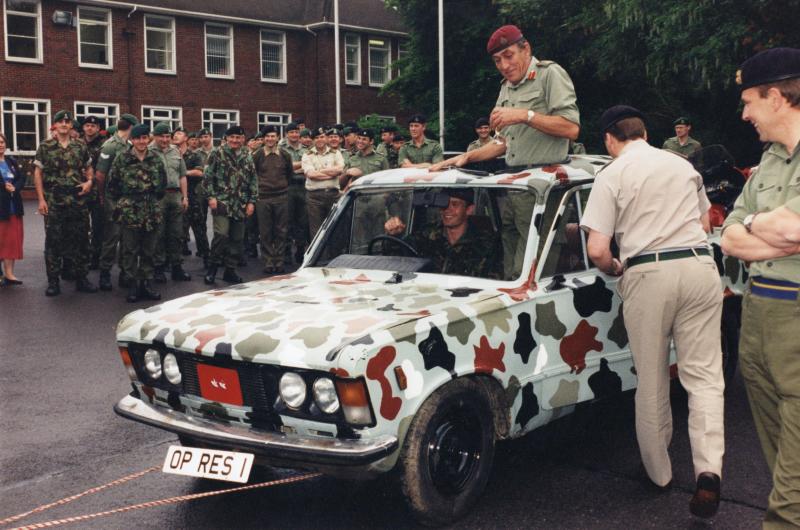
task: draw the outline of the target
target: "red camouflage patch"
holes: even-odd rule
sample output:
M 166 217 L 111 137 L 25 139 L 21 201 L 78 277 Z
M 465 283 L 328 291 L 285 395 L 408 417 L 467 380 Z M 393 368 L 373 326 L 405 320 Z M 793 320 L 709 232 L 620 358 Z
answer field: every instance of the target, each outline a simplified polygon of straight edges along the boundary
M 503 362 L 503 358 L 505 351 L 505 343 L 501 342 L 498 348 L 492 348 L 487 337 L 485 335 L 481 337 L 479 346 L 473 346 L 475 353 L 475 371 L 478 373 L 486 373 L 491 374 L 494 368 L 501 372 L 505 372 L 505 366 Z
M 571 367 L 570 373 L 580 374 L 586 366 L 585 359 L 587 353 L 592 350 L 600 352 L 603 347 L 602 343 L 596 340 L 595 337 L 599 330 L 589 324 L 587 320 L 584 319 L 580 321 L 573 334 L 566 336 L 561 340 L 560 347 L 560 354 L 564 362 Z
M 393 396 L 391 384 L 385 374 L 386 371 L 396 357 L 396 352 L 394 347 L 390 346 L 385 346 L 379 351 L 377 355 L 370 359 L 367 365 L 366 376 L 370 379 L 377 381 L 380 385 L 382 393 L 380 408 L 380 415 L 389 420 L 393 420 L 397 415 L 402 405 L 402 400 L 398 397 Z

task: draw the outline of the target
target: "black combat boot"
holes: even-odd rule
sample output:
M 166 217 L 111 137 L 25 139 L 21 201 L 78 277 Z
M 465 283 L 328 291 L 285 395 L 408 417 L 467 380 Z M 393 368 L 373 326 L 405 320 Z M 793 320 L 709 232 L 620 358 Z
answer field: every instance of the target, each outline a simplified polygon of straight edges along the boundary
M 161 299 L 161 294 L 153 290 L 150 284 L 149 280 L 144 280 L 139 282 L 139 296 L 144 299 L 152 300 L 156 301 Z
M 138 302 L 139 298 L 139 289 L 136 282 L 132 282 L 128 288 L 128 293 L 126 299 L 126 301 L 130 303 L 134 303 Z
M 87 293 L 96 293 L 98 288 L 92 283 L 84 276 L 76 280 L 76 290 L 80 292 Z
M 231 268 L 226 268 L 223 276 L 223 280 L 229 283 L 242 283 L 243 279 L 236 273 L 235 269 Z
M 184 242 L 182 250 L 182 255 L 185 256 L 189 256 L 192 254 L 190 248 L 189 250 L 188 242 Z
M 136 286 L 135 281 L 122 271 L 120 271 L 118 279 L 118 284 L 120 288 L 128 288 L 132 286 Z
M 113 287 L 111 280 L 110 271 L 106 270 L 101 270 L 99 277 L 99 286 L 100 290 L 105 291 L 111 291 Z
M 215 279 L 217 272 L 217 265 L 210 265 L 207 269 L 206 274 L 204 278 L 204 284 L 211 285 L 215 283 Z
M 155 268 L 153 279 L 156 283 L 166 283 L 167 279 L 164 271 L 164 267 L 163 266 L 159 266 Z
M 98 270 L 99 268 L 99 256 L 93 256 L 90 262 L 89 270 Z
M 173 265 L 171 275 L 172 280 L 177 281 L 191 281 L 191 276 L 183 269 L 181 265 Z
M 60 287 L 59 280 L 56 276 L 56 278 L 48 278 L 48 286 L 45 292 L 46 296 L 51 297 L 59 295 L 61 292 Z

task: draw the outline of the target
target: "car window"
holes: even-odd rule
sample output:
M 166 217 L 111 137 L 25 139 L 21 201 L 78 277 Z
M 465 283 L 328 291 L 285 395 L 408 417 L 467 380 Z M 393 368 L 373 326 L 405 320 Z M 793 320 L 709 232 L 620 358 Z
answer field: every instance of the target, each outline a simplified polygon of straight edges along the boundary
M 562 200 L 563 212 L 556 220 L 557 224 L 554 234 L 542 267 L 541 276 L 553 276 L 559 274 L 565 274 L 584 271 L 590 267 L 586 252 L 586 238 L 584 233 L 580 228 L 580 219 L 589 189 L 574 189 L 569 191 Z

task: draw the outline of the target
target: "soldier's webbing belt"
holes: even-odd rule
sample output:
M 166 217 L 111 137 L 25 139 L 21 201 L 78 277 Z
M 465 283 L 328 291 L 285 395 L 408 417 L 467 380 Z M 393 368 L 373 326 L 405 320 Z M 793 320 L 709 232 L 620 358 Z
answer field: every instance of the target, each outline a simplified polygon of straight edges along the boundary
M 771 279 L 760 276 L 751 277 L 751 294 L 774 299 L 787 300 L 797 300 L 800 289 L 800 284 L 788 281 L 776 280 Z

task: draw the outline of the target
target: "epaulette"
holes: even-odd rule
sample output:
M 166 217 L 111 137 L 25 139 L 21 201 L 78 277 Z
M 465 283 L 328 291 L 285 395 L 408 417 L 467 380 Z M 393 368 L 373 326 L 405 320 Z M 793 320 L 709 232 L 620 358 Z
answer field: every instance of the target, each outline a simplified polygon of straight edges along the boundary
M 536 67 L 541 67 L 545 68 L 551 65 L 552 64 L 554 64 L 554 61 L 548 60 L 544 60 L 542 61 L 538 61 L 536 65 L 538 66 Z

